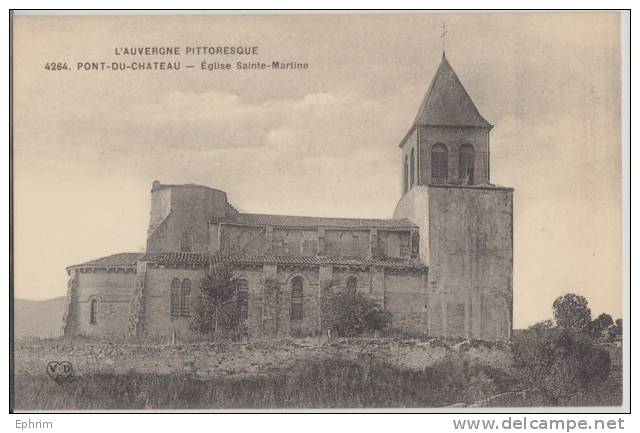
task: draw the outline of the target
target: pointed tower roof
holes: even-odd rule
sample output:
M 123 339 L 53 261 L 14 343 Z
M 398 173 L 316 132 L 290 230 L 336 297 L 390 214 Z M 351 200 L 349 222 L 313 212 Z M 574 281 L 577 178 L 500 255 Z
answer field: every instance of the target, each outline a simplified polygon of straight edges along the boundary
M 481 116 L 467 92 L 447 60 L 444 51 L 442 60 L 419 109 L 415 121 L 415 125 L 462 126 L 492 128 L 491 124 Z

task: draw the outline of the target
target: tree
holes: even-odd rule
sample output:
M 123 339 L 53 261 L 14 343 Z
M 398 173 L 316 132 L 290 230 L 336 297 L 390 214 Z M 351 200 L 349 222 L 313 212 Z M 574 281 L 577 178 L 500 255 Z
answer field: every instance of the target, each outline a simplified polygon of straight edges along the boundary
M 354 289 L 335 290 L 334 292 L 328 289 L 323 297 L 322 308 L 322 323 L 324 329 L 329 329 L 334 335 L 345 337 L 352 337 L 368 332 L 376 331 L 384 329 L 391 321 L 391 316 L 389 312 L 385 312 L 375 301 Z
M 602 312 L 597 318 L 590 322 L 589 327 L 589 332 L 592 337 L 600 337 L 603 331 L 611 327 L 614 323 L 612 317 L 608 314 Z
M 608 378 L 610 363 L 609 352 L 595 345 L 590 337 L 584 333 L 570 330 L 557 328 L 552 330 L 526 330 L 513 337 L 512 352 L 515 368 L 519 373 L 523 382 L 542 391 L 552 403 L 556 404 L 568 399 L 574 395 L 588 391 Z
M 583 329 L 588 326 L 591 321 L 591 312 L 588 306 L 587 300 L 582 296 L 570 293 L 556 299 L 553 304 L 554 317 L 558 326 L 567 329 Z
M 191 330 L 203 334 L 213 334 L 221 330 L 228 330 L 235 329 L 238 324 L 238 311 L 236 299 L 235 297 L 238 289 L 238 280 L 234 278 L 231 268 L 224 265 L 214 267 L 201 281 L 200 288 L 200 294 L 197 298 L 194 307 L 190 325 Z

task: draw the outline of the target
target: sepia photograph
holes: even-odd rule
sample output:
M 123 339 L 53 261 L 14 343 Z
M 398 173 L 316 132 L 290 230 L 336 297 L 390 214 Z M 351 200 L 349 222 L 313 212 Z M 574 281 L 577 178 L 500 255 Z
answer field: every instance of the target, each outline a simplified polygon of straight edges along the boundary
M 626 129 L 629 14 L 624 11 L 110 11 L 84 13 L 13 10 L 10 14 L 11 165 L 12 221 L 10 412 L 59 412 L 390 411 L 419 412 L 628 412 L 630 403 L 630 289 L 625 269 L 625 160 L 630 144 Z

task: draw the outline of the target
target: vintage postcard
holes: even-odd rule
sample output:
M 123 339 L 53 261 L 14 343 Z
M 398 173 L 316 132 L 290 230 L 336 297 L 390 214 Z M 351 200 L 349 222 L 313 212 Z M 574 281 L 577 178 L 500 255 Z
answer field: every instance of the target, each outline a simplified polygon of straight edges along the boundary
M 627 15 L 619 11 L 527 12 L 198 12 L 46 13 L 14 11 L 11 18 L 12 163 L 13 167 L 12 412 L 291 410 L 468 411 L 627 411 L 629 402 L 628 298 L 623 269 L 623 163 L 629 143 L 623 134 Z

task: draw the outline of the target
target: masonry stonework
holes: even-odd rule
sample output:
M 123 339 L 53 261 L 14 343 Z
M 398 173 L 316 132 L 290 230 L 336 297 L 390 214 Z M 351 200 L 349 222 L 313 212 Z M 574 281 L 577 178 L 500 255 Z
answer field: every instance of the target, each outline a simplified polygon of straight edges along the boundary
M 146 252 L 113 255 L 68 267 L 69 281 L 64 324 L 65 335 L 115 336 L 130 335 L 141 337 L 192 336 L 189 328 L 190 310 L 172 308 L 172 291 L 185 288 L 185 303 L 192 303 L 200 294 L 200 282 L 215 265 L 228 265 L 247 291 L 248 305 L 242 328 L 248 337 L 316 336 L 322 329 L 320 305 L 325 291 L 355 289 L 371 298 L 392 315 L 393 325 L 407 330 L 439 336 L 503 340 L 511 337 L 513 245 L 512 190 L 491 185 L 489 136 L 492 126 L 481 116 L 444 55 L 411 128 L 400 142 L 402 193 L 392 219 L 357 219 L 255 214 L 239 212 L 229 201 L 226 192 L 196 184 L 168 185 L 153 181 Z

